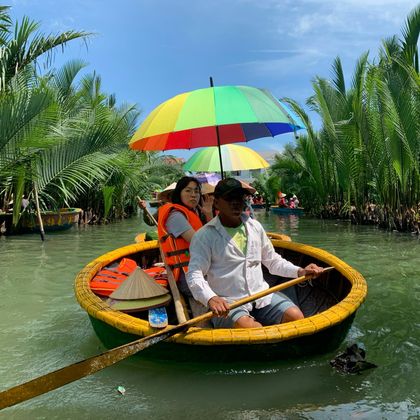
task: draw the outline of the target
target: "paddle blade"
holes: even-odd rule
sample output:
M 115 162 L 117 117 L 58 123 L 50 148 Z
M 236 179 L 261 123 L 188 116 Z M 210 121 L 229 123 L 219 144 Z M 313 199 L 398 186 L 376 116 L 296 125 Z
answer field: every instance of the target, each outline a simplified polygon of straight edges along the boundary
M 4 391 L 0 392 L 0 410 L 33 398 L 58 388 L 99 371 L 120 361 L 175 334 L 186 327 L 177 326 L 168 330 L 164 330 L 149 336 L 105 352 L 101 354 L 60 369 Z

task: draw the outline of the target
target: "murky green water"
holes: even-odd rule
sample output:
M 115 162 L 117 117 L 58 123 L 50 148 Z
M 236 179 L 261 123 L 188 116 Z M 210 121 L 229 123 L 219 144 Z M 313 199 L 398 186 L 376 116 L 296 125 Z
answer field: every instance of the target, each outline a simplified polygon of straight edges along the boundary
M 284 217 L 259 213 L 258 218 L 269 229 L 287 233 L 296 241 L 324 248 L 358 269 L 366 278 L 369 288 L 368 299 L 359 310 L 350 333 L 342 347 L 357 341 L 366 348 L 368 360 L 377 364 L 378 368 L 355 375 L 344 376 L 332 370 L 328 362 L 336 353 L 306 359 L 230 365 L 209 365 L 204 359 L 201 364 L 165 363 L 133 358 L 43 396 L 3 411 L 0 417 L 13 419 L 54 418 L 66 419 L 163 418 L 221 418 L 226 419 L 305 418 L 380 418 L 395 419 L 420 417 L 420 270 L 420 242 L 416 237 L 384 232 L 368 227 L 355 227 L 345 223 L 326 222 L 291 216 Z M 0 351 L 0 382 L 3 389 L 103 351 L 103 347 L 94 334 L 87 316 L 76 303 L 73 292 L 73 281 L 76 274 L 86 263 L 107 251 L 132 242 L 136 233 L 145 229 L 138 218 L 107 226 L 87 227 L 49 236 L 43 245 L 36 235 L 0 238 Z M 123 397 L 115 390 L 120 385 L 127 390 Z

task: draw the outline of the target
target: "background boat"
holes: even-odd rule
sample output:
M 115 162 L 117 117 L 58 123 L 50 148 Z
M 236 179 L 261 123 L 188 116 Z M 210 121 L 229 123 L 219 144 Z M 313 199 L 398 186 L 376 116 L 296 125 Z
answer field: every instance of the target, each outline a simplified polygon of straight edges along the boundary
M 300 207 L 296 208 L 292 208 L 275 206 L 270 206 L 270 210 L 274 213 L 279 214 L 290 214 L 303 215 L 304 213 L 304 208 Z
M 258 360 L 277 359 L 331 351 L 337 348 L 345 337 L 351 325 L 357 310 L 367 295 L 367 286 L 365 280 L 358 272 L 334 256 L 320 249 L 301 244 L 272 239 L 273 244 L 277 252 L 294 263 L 303 267 L 311 261 L 323 266 L 332 266 L 336 269 L 309 283 L 304 287 L 297 286 L 287 289 L 286 293 L 298 303 L 305 315 L 305 319 L 285 324 L 253 329 L 218 329 L 193 327 L 185 334 L 177 334 L 166 341 L 143 351 L 142 355 L 157 358 L 193 361 L 214 360 L 219 362 L 234 360 Z M 126 257 L 136 260 L 140 266 L 148 266 L 159 260 L 158 241 L 149 241 L 120 248 L 104 255 L 89 263 L 77 276 L 75 282 L 75 291 L 78 302 L 88 314 L 95 332 L 106 347 L 111 348 L 150 334 L 154 331 L 147 322 L 147 313 L 128 314 L 112 310 L 107 303 L 92 292 L 89 285 L 91 280 L 101 269 Z M 169 323 L 176 324 L 173 308 L 168 306 Z M 265 272 L 265 278 L 271 284 L 279 281 L 279 277 L 272 276 Z
M 46 211 L 41 213 L 45 233 L 46 232 L 59 231 L 68 229 L 78 222 L 82 209 L 78 208 L 62 208 L 57 211 Z M 23 212 L 17 225 L 13 227 L 12 220 L 12 214 L 8 213 L 0 213 L 0 224 L 5 223 L 5 234 L 39 233 L 40 229 L 37 216 L 34 212 Z
M 266 204 L 264 203 L 260 204 L 252 204 L 252 208 L 255 209 L 264 209 L 266 208 Z

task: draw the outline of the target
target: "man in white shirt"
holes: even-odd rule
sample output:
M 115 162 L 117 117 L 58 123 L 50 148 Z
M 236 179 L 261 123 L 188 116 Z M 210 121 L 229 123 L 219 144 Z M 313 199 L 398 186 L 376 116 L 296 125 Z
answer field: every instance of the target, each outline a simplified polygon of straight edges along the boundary
M 196 232 L 191 242 L 190 249 L 191 258 L 187 275 L 187 283 L 195 299 L 207 306 L 216 316 L 212 321 L 214 326 L 220 328 L 248 328 L 293 321 L 304 317 L 301 311 L 291 300 L 281 293 L 272 294 L 230 311 L 228 304 L 268 288 L 262 273 L 261 263 L 265 265 L 272 274 L 288 277 L 296 277 L 309 274 L 319 274 L 324 270 L 313 263 L 303 269 L 284 259 L 276 253 L 261 224 L 257 221 L 243 215 L 244 197 L 249 193 L 238 180 L 230 177 L 219 182 L 214 191 L 214 205 L 219 212 L 217 216 Z

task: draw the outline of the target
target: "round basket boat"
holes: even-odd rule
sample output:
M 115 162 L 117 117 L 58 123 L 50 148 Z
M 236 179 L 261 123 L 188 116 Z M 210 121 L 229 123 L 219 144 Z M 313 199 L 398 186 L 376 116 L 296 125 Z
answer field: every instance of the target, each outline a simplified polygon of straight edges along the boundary
M 312 262 L 325 267 L 330 265 L 336 269 L 324 274 L 319 278 L 285 290 L 286 294 L 297 303 L 305 315 L 305 319 L 293 322 L 253 329 L 219 329 L 192 327 L 186 333 L 180 333 L 141 352 L 143 356 L 164 359 L 172 359 L 190 361 L 202 361 L 257 360 L 278 359 L 327 352 L 336 349 L 344 339 L 352 323 L 357 310 L 366 298 L 367 286 L 361 274 L 336 257 L 321 249 L 298 243 L 276 239 L 277 234 L 268 234 L 277 252 L 285 258 L 302 267 Z M 123 247 L 103 255 L 91 262 L 78 273 L 75 282 L 75 294 L 80 305 L 88 314 L 95 332 L 106 347 L 112 348 L 151 334 L 156 331 L 149 326 L 146 313 L 129 314 L 114 310 L 103 300 L 92 292 L 89 285 L 91 280 L 101 269 L 126 257 L 133 259 L 142 267 L 151 265 L 159 260 L 158 241 L 148 241 Z M 263 268 L 266 281 L 271 285 L 287 280 L 280 277 L 271 275 Z M 168 309 L 169 320 L 170 324 L 177 324 L 172 304 Z

